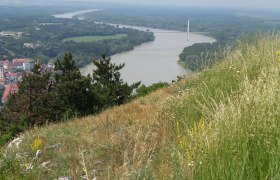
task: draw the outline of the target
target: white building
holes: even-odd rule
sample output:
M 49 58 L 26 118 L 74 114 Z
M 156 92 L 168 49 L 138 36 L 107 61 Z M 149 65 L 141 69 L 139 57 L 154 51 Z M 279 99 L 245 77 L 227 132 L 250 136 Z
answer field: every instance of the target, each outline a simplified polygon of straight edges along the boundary
M 23 70 L 28 71 L 32 70 L 31 69 L 31 63 L 29 62 L 24 62 L 23 65 Z

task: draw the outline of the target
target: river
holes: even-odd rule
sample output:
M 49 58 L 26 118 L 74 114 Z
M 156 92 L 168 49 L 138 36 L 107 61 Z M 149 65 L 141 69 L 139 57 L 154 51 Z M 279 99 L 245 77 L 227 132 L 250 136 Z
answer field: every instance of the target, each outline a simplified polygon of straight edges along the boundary
M 163 82 L 170 82 L 177 79 L 177 76 L 185 75 L 191 72 L 185 69 L 176 62 L 179 55 L 185 47 L 193 45 L 195 43 L 210 43 L 215 42 L 215 39 L 201 34 L 195 33 L 190 33 L 189 38 L 187 38 L 187 32 L 173 31 L 160 29 L 156 29 L 148 28 L 152 32 L 154 32 L 155 40 L 151 42 L 148 42 L 134 48 L 134 50 L 118 54 L 111 56 L 112 62 L 118 64 L 125 63 L 125 67 L 121 70 L 121 74 L 124 81 L 130 84 L 134 82 L 140 81 L 147 86 L 160 81 Z M 80 69 L 82 74 L 85 75 L 92 72 L 95 67 L 92 63 Z M 81 14 L 86 12 L 78 11 L 79 12 L 74 12 L 56 15 L 55 17 L 64 18 L 71 18 L 75 15 Z M 131 27 L 140 30 L 146 30 L 147 27 Z M 89 12 L 96 11 L 96 9 L 86 11 Z
M 89 10 L 85 10 L 70 12 L 61 14 L 57 14 L 53 15 L 54 17 L 59 18 L 65 18 L 70 19 L 77 15 L 80 15 L 85 13 L 94 12 L 100 11 L 103 9 L 87 9 Z

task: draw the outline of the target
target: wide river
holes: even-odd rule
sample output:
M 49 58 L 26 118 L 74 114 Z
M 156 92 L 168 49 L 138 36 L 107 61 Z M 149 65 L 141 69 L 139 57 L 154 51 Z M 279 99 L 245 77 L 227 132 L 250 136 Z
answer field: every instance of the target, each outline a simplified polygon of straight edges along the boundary
M 147 28 L 152 32 L 154 32 L 155 40 L 135 47 L 134 50 L 118 54 L 111 56 L 112 62 L 118 64 L 125 63 L 125 67 L 121 70 L 121 74 L 123 79 L 130 84 L 134 82 L 140 81 L 147 86 L 160 81 L 165 82 L 170 82 L 177 79 L 177 76 L 185 75 L 191 72 L 185 69 L 176 62 L 179 55 L 185 47 L 193 45 L 195 43 L 199 43 L 206 42 L 210 43 L 215 42 L 215 39 L 201 34 L 195 33 L 190 33 L 189 38 L 187 38 L 187 33 L 185 32 L 157 29 Z M 88 12 L 97 11 L 95 8 L 91 10 L 87 10 L 55 15 L 55 17 L 60 18 L 71 18 L 75 15 L 77 15 Z M 92 72 L 95 67 L 92 63 L 80 69 L 82 74 L 85 75 Z M 136 27 L 132 26 L 133 28 L 146 31 L 147 27 Z

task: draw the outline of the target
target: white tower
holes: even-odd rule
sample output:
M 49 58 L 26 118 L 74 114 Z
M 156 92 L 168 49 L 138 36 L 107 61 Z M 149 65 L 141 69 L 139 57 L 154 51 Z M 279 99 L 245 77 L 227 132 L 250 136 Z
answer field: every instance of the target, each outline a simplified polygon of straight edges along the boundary
M 190 24 L 188 19 L 188 23 L 186 24 L 188 24 L 187 29 L 187 37 L 189 41 L 189 36 Z
M 0 65 L 0 79 L 3 79 L 4 77 L 4 69 L 3 65 Z

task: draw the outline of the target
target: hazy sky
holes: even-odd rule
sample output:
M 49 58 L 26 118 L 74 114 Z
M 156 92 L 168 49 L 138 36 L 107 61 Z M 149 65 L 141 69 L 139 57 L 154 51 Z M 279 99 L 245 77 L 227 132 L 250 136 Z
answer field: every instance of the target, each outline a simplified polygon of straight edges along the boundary
M 194 6 L 215 7 L 234 7 L 255 8 L 267 8 L 280 9 L 280 0 L 34 0 L 36 1 L 28 0 L 0 0 L 0 4 L 2 2 L 28 2 L 29 4 L 33 2 L 41 2 L 39 1 L 47 2 L 51 2 L 53 5 L 53 2 L 60 2 L 60 3 L 64 1 L 75 1 L 102 2 L 125 3 L 132 4 L 152 5 L 177 6 Z
M 102 2 L 113 2 L 117 3 L 117 2 L 121 3 L 140 4 L 153 5 L 157 4 L 162 5 L 167 5 L 188 6 L 201 6 L 210 7 L 208 6 L 215 7 L 225 7 L 223 6 L 230 7 L 238 7 L 265 8 L 273 8 L 280 9 L 280 0 L 102 0 Z M 86 1 L 95 1 L 93 0 L 83 0 Z

